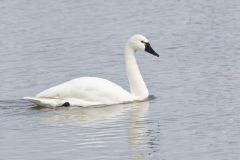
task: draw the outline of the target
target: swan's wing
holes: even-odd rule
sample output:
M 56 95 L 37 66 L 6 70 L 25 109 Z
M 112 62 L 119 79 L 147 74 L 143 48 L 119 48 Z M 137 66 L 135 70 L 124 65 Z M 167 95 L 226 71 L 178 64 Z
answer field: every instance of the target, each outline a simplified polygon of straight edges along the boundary
M 126 91 L 121 87 L 114 83 L 104 79 L 93 77 L 82 77 L 80 78 L 74 79 L 70 81 L 68 81 L 64 83 L 50 88 L 36 95 L 36 97 L 41 98 L 55 98 L 59 99 L 72 98 L 76 101 L 82 100 L 85 103 L 91 103 L 88 105 L 93 105 L 97 103 L 102 104 L 109 104 L 120 103 L 126 101 L 130 101 L 133 99 L 131 94 Z

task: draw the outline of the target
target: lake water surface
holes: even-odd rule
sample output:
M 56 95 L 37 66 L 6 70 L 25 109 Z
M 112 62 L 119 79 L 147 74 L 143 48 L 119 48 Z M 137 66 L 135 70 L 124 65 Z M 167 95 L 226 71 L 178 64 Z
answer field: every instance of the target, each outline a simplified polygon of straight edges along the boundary
M 21 0 L 1 0 L 0 6 L 0 160 L 40 160 L 44 159 L 53 160 L 93 160 L 98 159 L 121 160 L 125 159 L 178 160 L 235 160 L 240 159 L 240 6 L 239 0 L 214 0 L 210 1 L 206 0 L 191 1 L 181 0 L 161 1 L 157 0 L 145 1 L 117 1 L 95 0 L 91 1 L 59 0 L 51 1 L 43 0 L 39 1 Z M 142 74 L 150 92 L 154 97 L 150 101 L 113 106 L 84 108 L 76 107 L 53 109 L 35 107 L 30 103 L 21 99 L 25 96 L 32 96 L 45 89 L 71 79 L 83 76 L 94 76 L 108 79 L 128 89 L 128 84 L 124 66 L 123 55 L 124 47 L 128 38 L 137 33 L 141 33 L 149 39 L 153 48 L 160 54 L 160 58 L 141 53 L 137 55 Z

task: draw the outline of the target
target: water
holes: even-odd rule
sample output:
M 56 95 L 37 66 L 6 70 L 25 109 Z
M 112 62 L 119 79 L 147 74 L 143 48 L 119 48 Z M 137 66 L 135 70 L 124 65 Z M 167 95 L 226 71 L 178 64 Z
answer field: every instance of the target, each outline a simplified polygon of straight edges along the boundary
M 14 160 L 67 159 L 78 160 L 111 159 L 196 160 L 211 160 L 240 159 L 240 70 L 240 3 L 236 0 L 222 1 L 209 1 L 205 0 L 193 1 L 178 0 L 166 1 L 111 1 L 97 0 L 89 2 L 85 1 L 64 0 L 52 1 L 5 0 L 0 2 L 0 131 L 0 160 Z M 160 58 L 145 54 L 138 54 L 138 59 L 142 74 L 150 91 L 156 98 L 146 102 L 93 108 L 76 108 L 42 109 L 20 99 L 24 96 L 32 96 L 46 88 L 80 76 L 94 76 L 106 78 L 128 89 L 124 67 L 123 56 L 123 51 L 127 38 L 136 33 L 140 33 L 148 37 L 154 49 L 160 54 Z

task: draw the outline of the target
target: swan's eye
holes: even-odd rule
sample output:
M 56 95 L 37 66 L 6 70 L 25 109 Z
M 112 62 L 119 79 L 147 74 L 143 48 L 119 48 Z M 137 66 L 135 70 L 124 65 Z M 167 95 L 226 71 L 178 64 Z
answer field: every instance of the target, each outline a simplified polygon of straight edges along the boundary
M 142 41 L 140 42 L 145 44 L 147 42 Z

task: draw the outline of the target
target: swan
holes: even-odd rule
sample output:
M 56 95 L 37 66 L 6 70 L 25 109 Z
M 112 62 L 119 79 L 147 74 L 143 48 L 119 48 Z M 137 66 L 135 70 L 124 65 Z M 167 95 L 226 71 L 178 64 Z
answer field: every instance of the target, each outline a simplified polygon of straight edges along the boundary
M 149 96 L 149 92 L 143 79 L 136 61 L 136 51 L 145 51 L 155 56 L 160 57 L 152 48 L 147 38 L 140 34 L 136 34 L 128 39 L 125 49 L 125 63 L 127 75 L 130 87 L 130 92 L 127 91 L 120 86 L 108 80 L 96 77 L 82 77 L 71 80 L 45 90 L 39 93 L 34 97 L 25 97 L 23 98 L 39 106 L 47 107 L 70 106 L 80 106 L 84 107 L 96 105 L 109 105 L 135 101 L 141 101 L 147 99 Z

